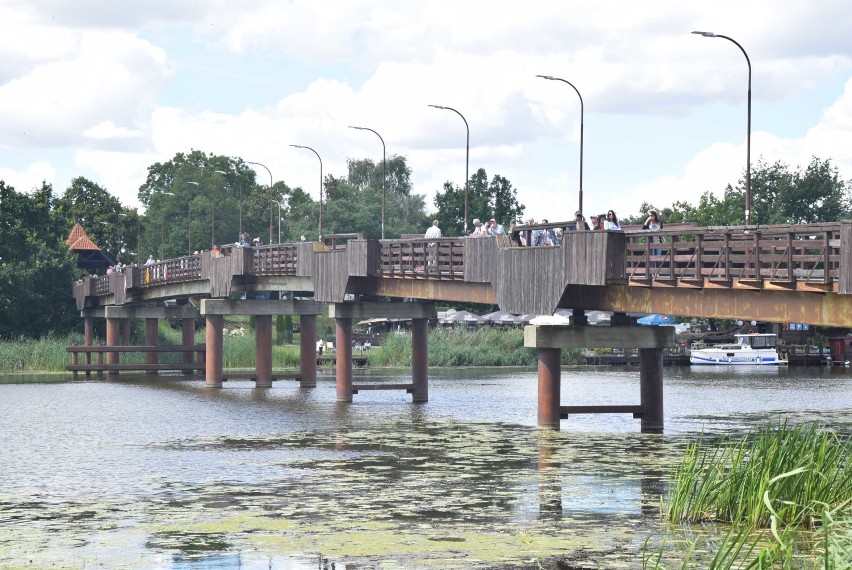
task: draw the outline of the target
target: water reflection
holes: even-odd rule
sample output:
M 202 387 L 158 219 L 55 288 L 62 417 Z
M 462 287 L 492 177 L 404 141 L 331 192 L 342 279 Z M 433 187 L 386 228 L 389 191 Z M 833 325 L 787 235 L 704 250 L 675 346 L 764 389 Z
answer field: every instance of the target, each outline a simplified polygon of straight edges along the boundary
M 228 381 L 223 389 L 208 389 L 202 380 L 125 378 L 116 382 L 22 383 L 0 385 L 0 465 L 0 524 L 11 532 L 1 540 L 0 565 L 73 565 L 84 559 L 98 559 L 103 565 L 186 568 L 321 568 L 323 564 L 412 567 L 515 567 L 536 561 L 552 567 L 557 561 L 578 567 L 634 568 L 643 538 L 666 530 L 659 521 L 659 503 L 666 489 L 666 477 L 687 441 L 701 433 L 740 433 L 770 419 L 821 420 L 849 434 L 852 376 L 825 369 L 771 369 L 750 374 L 688 369 L 666 369 L 666 434 L 639 434 L 639 422 L 628 416 L 571 416 L 558 432 L 537 430 L 534 370 L 432 370 L 429 403 L 414 406 L 408 393 L 362 391 L 351 404 L 338 404 L 332 375 L 320 376 L 316 389 L 302 389 L 290 381 L 277 381 L 271 389 L 256 389 L 251 381 Z M 563 371 L 563 403 L 581 405 L 638 402 L 638 375 L 635 369 L 585 368 Z M 399 383 L 408 373 L 378 370 L 370 379 Z

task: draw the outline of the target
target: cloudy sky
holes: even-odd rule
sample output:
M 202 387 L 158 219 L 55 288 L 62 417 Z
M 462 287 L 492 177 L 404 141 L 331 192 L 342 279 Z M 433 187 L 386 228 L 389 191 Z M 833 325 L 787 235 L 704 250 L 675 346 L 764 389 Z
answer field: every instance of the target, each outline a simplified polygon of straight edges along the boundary
M 60 194 L 77 175 L 94 180 L 133 208 L 148 165 L 194 149 L 264 163 L 275 178 L 319 196 L 319 163 L 311 152 L 287 146 L 295 143 L 312 147 L 322 156 L 324 172 L 344 177 L 347 158 L 382 158 L 381 140 L 370 132 L 347 129 L 348 124 L 369 127 L 384 137 L 388 155 L 404 155 L 412 169 L 415 192 L 426 194 L 428 207 L 445 180 L 464 185 L 466 125 L 454 112 L 429 108 L 429 103 L 453 107 L 463 114 L 470 126 L 470 168 L 508 177 L 530 216 L 560 220 L 571 217 L 578 204 L 581 110 L 579 97 L 568 84 L 536 78 L 536 74 L 558 76 L 575 85 L 584 99 L 583 191 L 586 214 L 611 208 L 622 214 L 635 214 L 644 200 L 662 207 L 680 199 L 695 202 L 704 191 L 722 192 L 727 183 L 736 183 L 745 169 L 748 69 L 743 53 L 730 41 L 689 34 L 697 29 L 731 36 L 747 50 L 752 66 L 752 158 L 805 166 L 812 156 L 832 159 L 845 179 L 852 179 L 852 15 L 848 0 L 679 2 L 658 0 L 464 1 L 302 0 L 0 0 L 0 179 L 25 192 L 48 180 Z M 257 178 L 264 183 L 269 177 L 261 168 Z

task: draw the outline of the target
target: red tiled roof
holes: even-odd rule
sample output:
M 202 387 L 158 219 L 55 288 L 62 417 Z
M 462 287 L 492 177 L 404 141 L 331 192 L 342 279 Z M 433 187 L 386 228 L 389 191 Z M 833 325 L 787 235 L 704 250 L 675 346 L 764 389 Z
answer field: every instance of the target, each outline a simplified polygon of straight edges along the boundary
M 84 250 L 89 250 L 100 251 L 100 249 L 85 233 L 74 242 L 74 243 L 69 246 L 69 250 L 73 251 Z
M 82 237 L 89 237 L 80 223 L 76 223 L 72 229 L 66 241 L 69 246 L 75 242 Z

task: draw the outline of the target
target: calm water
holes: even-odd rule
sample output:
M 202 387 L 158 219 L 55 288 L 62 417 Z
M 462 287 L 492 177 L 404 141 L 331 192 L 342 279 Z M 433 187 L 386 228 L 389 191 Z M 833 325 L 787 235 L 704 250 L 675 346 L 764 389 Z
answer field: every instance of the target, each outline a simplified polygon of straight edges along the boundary
M 536 379 L 534 370 L 476 369 L 431 370 L 429 404 L 413 406 L 407 393 L 362 391 L 349 406 L 336 404 L 333 376 L 321 376 L 316 389 L 299 389 L 296 382 L 278 381 L 271 390 L 255 390 L 251 382 L 228 382 L 223 390 L 208 390 L 201 381 L 176 378 L 147 381 L 34 383 L 32 378 L 0 377 L 0 565 L 124 568 L 530 568 L 562 562 L 570 568 L 637 568 L 645 538 L 655 543 L 668 527 L 658 521 L 660 496 L 665 493 L 667 474 L 685 443 L 703 433 L 740 434 L 769 420 L 820 421 L 847 434 L 852 430 L 852 369 L 768 368 L 665 369 L 665 435 L 639 434 L 639 422 L 628 415 L 574 416 L 555 434 L 536 430 Z M 639 402 L 638 369 L 585 367 L 563 370 L 563 404 L 635 404 Z M 365 372 L 359 380 L 402 381 L 403 372 Z

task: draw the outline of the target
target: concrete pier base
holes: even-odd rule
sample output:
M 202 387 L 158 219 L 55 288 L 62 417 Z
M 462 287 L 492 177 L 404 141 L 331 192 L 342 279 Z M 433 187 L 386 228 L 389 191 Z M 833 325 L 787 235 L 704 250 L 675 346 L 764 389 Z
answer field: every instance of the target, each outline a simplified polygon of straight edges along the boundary
M 300 318 L 300 387 L 315 387 L 317 375 L 316 340 L 316 315 L 312 315 L 302 314 Z
M 336 390 L 338 402 L 352 402 L 353 395 L 352 386 L 352 318 L 335 318 L 336 339 L 335 337 L 336 371 Z
M 261 388 L 272 387 L 272 315 L 259 315 L 255 317 L 255 347 L 256 369 L 256 387 Z
M 428 346 L 427 342 L 428 332 L 428 319 L 413 319 L 412 324 L 412 379 L 413 385 L 412 398 L 414 403 L 424 403 L 428 401 Z
M 220 315 L 206 315 L 206 322 L 205 336 L 206 348 L 206 370 L 205 375 L 206 385 L 209 387 L 221 388 L 223 380 L 223 317 Z

